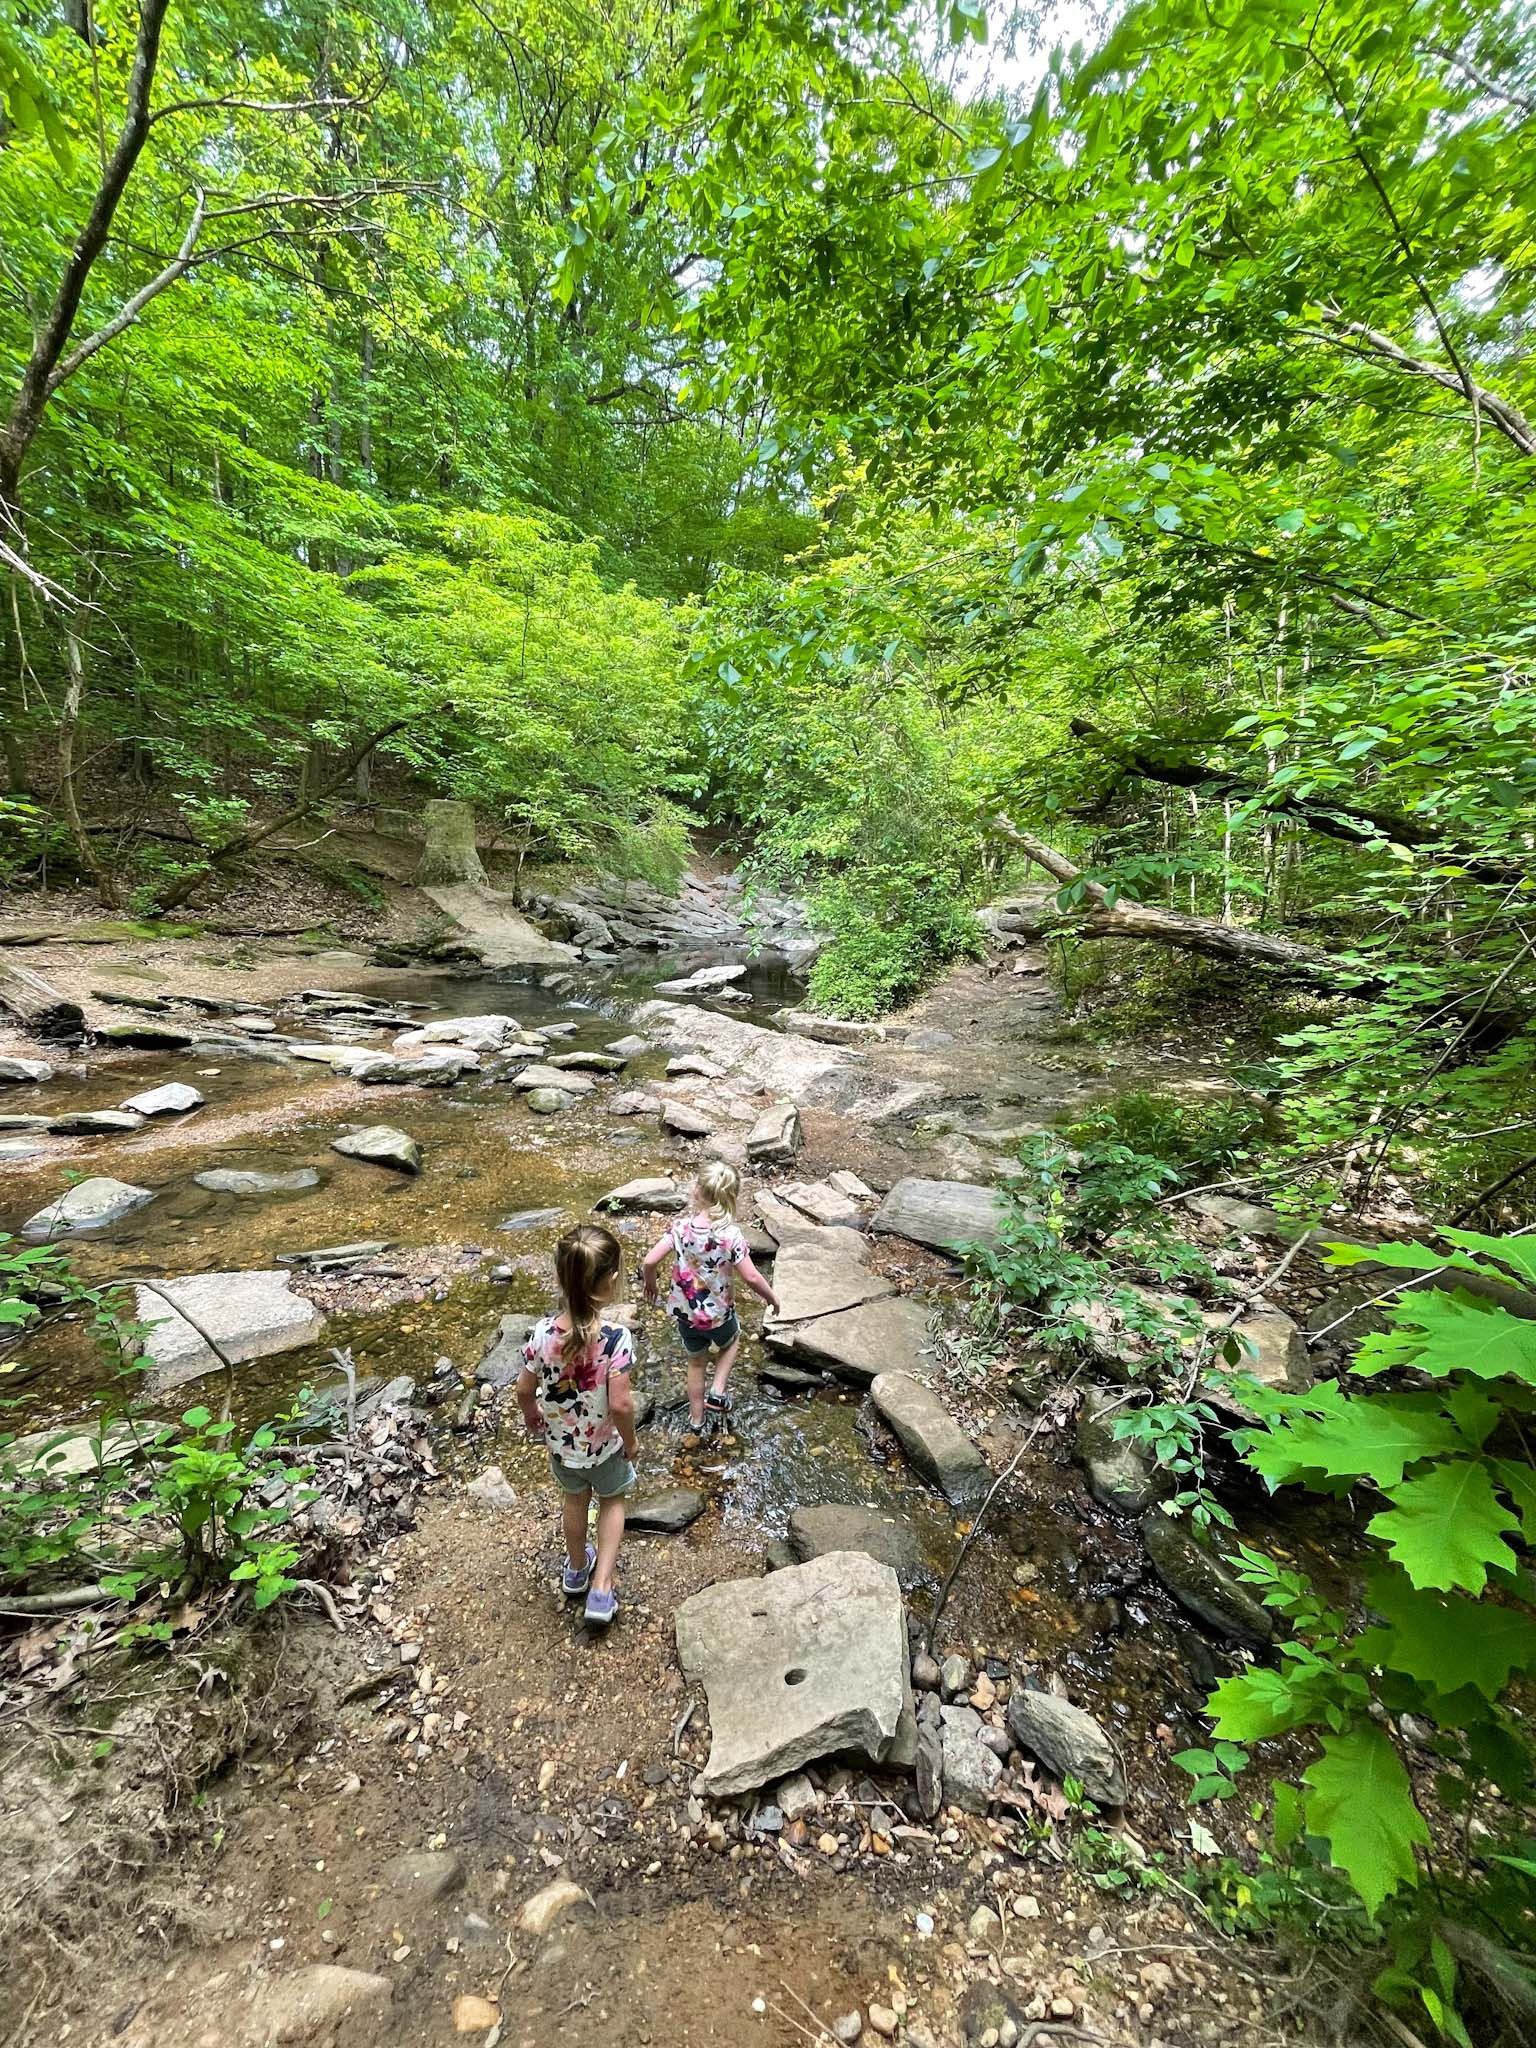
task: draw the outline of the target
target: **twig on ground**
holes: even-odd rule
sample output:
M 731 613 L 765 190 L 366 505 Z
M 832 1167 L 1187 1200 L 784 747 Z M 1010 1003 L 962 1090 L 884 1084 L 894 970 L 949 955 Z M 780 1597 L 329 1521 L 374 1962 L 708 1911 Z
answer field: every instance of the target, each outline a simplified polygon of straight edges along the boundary
M 303 1578 L 293 1581 L 295 1590 L 302 1590 L 311 1594 L 323 1608 L 327 1616 L 338 1633 L 345 1633 L 345 1626 L 330 1590 L 317 1580 Z
M 678 1757 L 682 1738 L 692 1720 L 696 1710 L 696 1703 L 690 1702 L 675 1724 L 672 1733 L 672 1755 Z

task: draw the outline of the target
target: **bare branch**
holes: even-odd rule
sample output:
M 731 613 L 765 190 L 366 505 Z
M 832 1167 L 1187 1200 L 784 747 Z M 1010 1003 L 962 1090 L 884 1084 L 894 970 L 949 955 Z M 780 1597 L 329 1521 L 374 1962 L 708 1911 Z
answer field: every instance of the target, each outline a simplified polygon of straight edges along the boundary
M 1476 413 L 1488 419 L 1524 456 L 1536 455 L 1536 429 L 1513 404 L 1462 375 L 1457 375 L 1440 365 L 1413 355 L 1386 333 L 1345 317 L 1337 308 L 1321 308 L 1320 317 L 1339 332 L 1335 335 L 1311 330 L 1300 330 L 1311 337 L 1361 358 L 1388 362 L 1405 373 L 1425 379 L 1470 401 Z
M 46 390 L 49 398 L 92 356 L 132 324 L 150 302 L 191 267 L 196 243 L 205 219 L 206 201 L 204 193 L 198 190 L 191 219 L 176 257 L 126 301 L 117 314 L 60 362 L 48 379 Z
M 150 118 L 151 127 L 170 117 L 189 112 L 217 111 L 223 109 L 249 111 L 267 115 L 280 115 L 353 109 L 369 106 L 375 96 L 320 97 L 291 101 L 263 101 L 231 95 L 172 102 L 156 110 Z
M 1428 54 L 1435 56 L 1464 74 L 1483 93 L 1515 108 L 1526 116 L 1536 116 L 1536 98 L 1527 97 L 1492 79 L 1459 52 L 1428 45 Z

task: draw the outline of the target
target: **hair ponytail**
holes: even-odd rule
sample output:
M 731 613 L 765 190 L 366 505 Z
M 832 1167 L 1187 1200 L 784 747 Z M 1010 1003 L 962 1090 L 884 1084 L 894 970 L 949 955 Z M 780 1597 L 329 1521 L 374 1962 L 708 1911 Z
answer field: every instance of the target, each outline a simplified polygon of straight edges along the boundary
M 564 1234 L 556 1245 L 555 1262 L 558 1285 L 564 1297 L 570 1326 L 562 1347 L 562 1358 L 567 1367 L 573 1367 L 591 1350 L 601 1325 L 601 1306 L 596 1298 L 622 1266 L 622 1248 L 613 1234 L 601 1225 L 582 1223 Z
M 723 1160 L 713 1160 L 702 1167 L 697 1176 L 695 1186 L 709 1208 L 734 1216 L 740 1192 L 740 1178 L 737 1172 Z

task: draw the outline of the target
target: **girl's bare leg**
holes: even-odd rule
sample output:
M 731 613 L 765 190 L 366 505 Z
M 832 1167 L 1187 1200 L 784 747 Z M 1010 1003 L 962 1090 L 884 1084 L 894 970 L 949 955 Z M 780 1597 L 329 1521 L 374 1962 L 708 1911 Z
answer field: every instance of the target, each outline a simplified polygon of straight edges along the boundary
M 597 1527 L 597 1557 L 591 1581 L 593 1589 L 605 1593 L 611 1591 L 614 1570 L 625 1526 L 625 1504 L 622 1495 L 599 1500 Z
M 586 1560 L 588 1515 L 591 1496 L 589 1488 L 578 1494 L 562 1493 L 562 1521 L 568 1561 L 574 1573 L 585 1570 Z
M 688 1400 L 691 1424 L 696 1429 L 702 1428 L 705 1417 L 705 1388 L 706 1368 L 703 1358 L 689 1360 L 687 1367 Z
M 713 1382 L 713 1392 L 717 1395 L 724 1395 L 731 1372 L 737 1360 L 740 1346 L 740 1335 L 718 1354 Z

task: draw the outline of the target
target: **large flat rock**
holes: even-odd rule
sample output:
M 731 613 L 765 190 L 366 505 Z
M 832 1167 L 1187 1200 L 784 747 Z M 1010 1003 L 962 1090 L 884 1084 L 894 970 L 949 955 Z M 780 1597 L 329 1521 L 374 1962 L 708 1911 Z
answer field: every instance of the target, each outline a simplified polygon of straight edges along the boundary
M 80 1180 L 23 1224 L 23 1235 L 29 1238 L 50 1238 L 104 1228 L 153 1199 L 154 1192 L 104 1175 Z
M 818 1504 L 796 1508 L 788 1518 L 787 1543 L 799 1562 L 807 1562 L 837 1552 L 860 1552 L 893 1569 L 905 1587 L 923 1576 L 926 1561 L 918 1538 L 910 1524 L 898 1517 L 864 1505 Z
M 748 1791 L 823 1757 L 851 1751 L 878 1765 L 908 1753 L 914 1730 L 904 1609 L 896 1572 L 860 1552 L 834 1552 L 760 1579 L 718 1583 L 688 1598 L 678 1610 L 675 1629 L 684 1674 L 705 1688 L 711 1725 L 711 1751 L 703 1773 L 703 1790 L 716 1798 Z
M 753 1086 L 799 1102 L 843 1067 L 848 1057 L 839 1050 L 685 1004 L 653 1001 L 638 1006 L 632 1021 L 670 1053 L 703 1052 L 731 1074 L 750 1081 Z
M 893 1283 L 867 1269 L 843 1244 L 826 1244 L 814 1236 L 782 1243 L 775 1264 L 774 1286 L 782 1307 L 774 1328 L 834 1314 L 894 1293 Z
M 205 1341 L 205 1332 L 234 1365 L 316 1342 L 325 1320 L 311 1302 L 293 1291 L 289 1272 L 269 1270 L 204 1274 L 165 1280 L 159 1293 L 142 1286 L 136 1288 L 136 1320 L 152 1327 L 144 1341 L 144 1354 L 151 1362 L 145 1391 L 155 1398 L 220 1368 L 220 1360 Z
M 882 1373 L 921 1374 L 924 1368 L 923 1352 L 928 1340 L 928 1310 L 921 1302 L 893 1294 L 799 1324 L 777 1323 L 765 1333 L 771 1347 L 815 1368 L 830 1371 L 854 1383 L 867 1386 Z
M 1002 1198 L 993 1188 L 957 1181 L 928 1180 L 909 1176 L 896 1182 L 868 1227 L 875 1233 L 901 1236 L 932 1249 L 953 1252 L 971 1243 L 994 1244 L 998 1239 L 1005 1210 Z
M 896 1434 L 911 1464 L 957 1508 L 976 1507 L 991 1485 L 991 1470 L 933 1390 L 906 1373 L 885 1373 L 873 1380 L 870 1396 L 877 1412 Z

